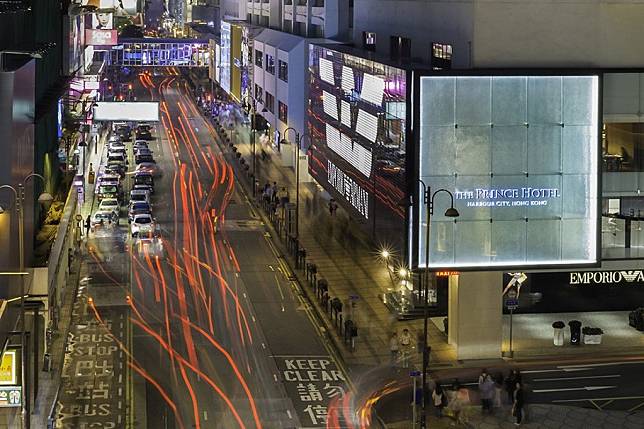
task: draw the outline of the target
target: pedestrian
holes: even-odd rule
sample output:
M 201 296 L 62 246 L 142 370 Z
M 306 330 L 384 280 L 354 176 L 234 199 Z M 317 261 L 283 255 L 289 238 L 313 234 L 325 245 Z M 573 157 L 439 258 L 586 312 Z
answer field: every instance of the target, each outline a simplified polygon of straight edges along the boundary
M 482 408 L 482 412 L 485 412 L 487 409 L 487 402 L 485 397 L 483 393 L 483 385 L 488 375 L 487 370 L 483 368 L 477 382 L 480 395 L 481 402 Z
M 401 354 L 402 362 L 402 368 L 408 368 L 409 364 L 409 358 L 412 338 L 409 329 L 405 328 L 402 333 L 400 337 Z
M 482 382 L 479 383 L 479 389 L 481 398 L 482 408 L 483 413 L 487 412 L 491 414 L 492 412 L 492 405 L 494 397 L 495 391 L 495 387 L 494 382 L 489 374 L 486 375 Z
M 289 200 L 288 192 L 285 187 L 282 187 L 278 195 L 280 204 L 282 208 L 285 208 Z
M 331 198 L 329 202 L 329 211 L 331 216 L 333 216 L 338 207 L 335 199 Z
M 520 376 L 517 370 L 512 369 L 510 373 L 505 380 L 505 388 L 508 395 L 508 400 L 511 405 L 514 401 L 514 391 L 517 381 L 520 381 Z
M 437 382 L 432 393 L 432 401 L 435 409 L 436 417 L 441 418 L 443 413 L 442 411 L 446 401 L 446 397 L 440 385 Z
M 521 381 L 517 381 L 515 385 L 513 396 L 513 401 L 512 414 L 515 418 L 515 425 L 517 426 L 521 425 L 523 417 L 524 397 L 523 387 L 522 386 Z
M 91 226 L 91 217 L 92 216 L 88 215 L 85 221 L 85 224 L 86 236 L 89 237 L 89 234 Z
M 395 331 L 390 338 L 389 344 L 391 364 L 395 366 L 398 356 L 400 348 L 400 345 L 397 333 Z
M 273 182 L 271 195 L 275 202 L 277 202 L 278 194 L 278 187 L 276 182 Z
M 503 381 L 503 376 L 499 372 L 494 379 L 494 390 L 493 409 L 499 409 L 502 407 Z

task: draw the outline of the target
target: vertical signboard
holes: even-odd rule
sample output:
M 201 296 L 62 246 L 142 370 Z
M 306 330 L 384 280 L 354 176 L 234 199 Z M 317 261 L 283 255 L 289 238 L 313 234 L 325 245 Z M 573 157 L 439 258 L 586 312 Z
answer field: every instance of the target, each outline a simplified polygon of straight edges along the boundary
M 231 75 L 231 24 L 222 20 L 220 32 L 221 37 L 220 60 L 219 70 L 220 76 L 219 84 L 226 93 L 230 93 Z
M 461 216 L 456 220 L 442 216 L 450 203 L 448 195 L 438 195 L 431 223 L 430 268 L 470 267 L 482 269 L 500 267 L 596 264 L 598 260 L 598 151 L 599 77 L 595 75 L 539 75 L 489 76 L 424 76 L 419 78 L 419 177 L 433 190 L 446 189 L 454 195 L 454 204 Z M 426 215 L 425 205 L 417 207 L 417 265 L 424 268 Z M 423 195 L 419 184 L 416 193 Z

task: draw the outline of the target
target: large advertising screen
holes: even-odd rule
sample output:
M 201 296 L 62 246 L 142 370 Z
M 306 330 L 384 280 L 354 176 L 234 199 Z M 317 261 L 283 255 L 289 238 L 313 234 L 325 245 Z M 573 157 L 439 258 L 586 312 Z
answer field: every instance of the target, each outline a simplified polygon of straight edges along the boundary
M 93 119 L 96 121 L 159 121 L 159 106 L 158 102 L 97 102 L 97 106 L 94 108 Z
M 460 217 L 450 218 L 443 216 L 451 201 L 446 193 L 436 194 L 430 232 L 429 268 L 486 268 L 592 264 L 598 262 L 598 147 L 599 77 L 588 76 L 425 76 L 420 78 L 419 107 L 419 177 L 434 192 L 442 188 L 451 192 Z M 418 266 L 425 267 L 425 245 L 426 209 L 422 203 L 417 210 Z M 419 182 L 417 192 L 422 202 L 422 188 Z
M 221 45 L 220 52 L 219 77 L 219 83 L 221 87 L 226 93 L 230 93 L 231 77 L 231 24 L 222 20 L 220 30 Z
M 405 209 L 398 203 L 405 197 L 406 127 L 407 114 L 406 103 L 406 70 L 369 60 L 324 46 L 311 45 L 309 52 L 309 132 L 311 137 L 309 150 L 309 172 L 320 185 L 324 187 L 340 206 L 367 229 L 383 246 L 401 251 L 405 238 Z
M 85 37 L 86 45 L 91 46 L 112 46 L 117 45 L 118 41 L 118 37 L 117 30 L 86 29 L 85 32 L 86 36 Z

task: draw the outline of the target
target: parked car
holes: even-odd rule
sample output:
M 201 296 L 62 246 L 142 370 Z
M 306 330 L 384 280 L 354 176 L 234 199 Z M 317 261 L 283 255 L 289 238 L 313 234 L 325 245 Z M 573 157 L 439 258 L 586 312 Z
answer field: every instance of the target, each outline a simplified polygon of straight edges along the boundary
M 137 154 L 139 155 L 135 155 L 135 164 L 148 163 L 155 163 L 154 157 L 150 154 Z
M 153 187 L 149 185 L 143 184 L 134 184 L 132 190 L 141 190 L 146 191 L 151 195 L 154 191 Z
M 138 237 L 144 235 L 148 236 L 150 235 L 154 235 L 156 228 L 156 226 L 151 214 L 139 214 L 134 216 L 131 225 L 131 233 L 132 237 Z
M 151 214 L 151 207 L 149 203 L 145 202 L 136 202 L 131 204 L 128 210 L 128 222 L 131 223 L 136 215 L 145 214 Z
M 154 189 L 154 181 L 153 177 L 151 173 L 146 171 L 136 171 L 134 175 L 134 185 L 137 185 L 142 184 L 150 186 Z
M 108 153 L 107 162 L 108 164 L 113 163 L 121 163 L 125 165 L 127 165 L 128 164 L 127 159 L 124 152 L 120 153 L 122 152 L 116 153 L 110 152 Z
M 136 131 L 135 134 L 136 139 L 147 140 L 152 140 L 152 138 L 151 131 L 149 130 L 142 129 Z
M 112 227 L 117 224 L 118 219 L 115 215 L 110 209 L 105 211 L 97 211 L 92 217 L 90 222 L 90 226 L 92 231 L 96 231 L 100 229 L 108 227 Z
M 110 211 L 115 214 L 116 218 L 116 223 L 118 226 L 118 221 L 120 214 L 120 204 L 117 198 L 103 198 L 99 204 L 98 211 Z
M 119 199 L 119 190 L 117 186 L 112 184 L 104 184 L 99 186 L 97 191 L 97 195 L 99 202 L 107 198 L 114 198 Z
M 160 176 L 161 174 L 161 170 L 157 165 L 156 163 L 152 162 L 153 163 L 147 162 L 142 162 L 137 165 L 135 172 L 142 172 L 148 173 L 154 176 Z
M 148 155 L 153 156 L 153 151 L 150 150 L 147 146 L 143 147 L 144 146 L 138 146 L 133 149 L 133 152 L 135 156 L 140 155 Z
M 149 204 L 150 202 L 150 195 L 149 191 L 141 190 L 134 190 L 130 191 L 130 197 L 129 204 L 131 205 L 136 202 L 145 202 Z

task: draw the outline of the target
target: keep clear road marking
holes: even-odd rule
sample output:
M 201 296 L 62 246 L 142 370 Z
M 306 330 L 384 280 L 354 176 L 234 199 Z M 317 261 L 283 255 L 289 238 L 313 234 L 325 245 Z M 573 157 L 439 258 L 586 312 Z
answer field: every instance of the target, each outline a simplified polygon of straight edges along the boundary
M 572 377 L 550 378 L 539 378 L 531 380 L 534 382 L 555 381 L 562 381 L 575 380 L 588 379 L 611 378 L 617 378 L 622 376 L 618 374 L 616 375 L 610 375 L 590 376 Z
M 550 393 L 554 392 L 577 391 L 590 391 L 610 389 L 616 388 L 618 386 L 584 386 L 586 387 L 564 388 L 550 389 L 546 389 L 532 390 L 531 393 Z

